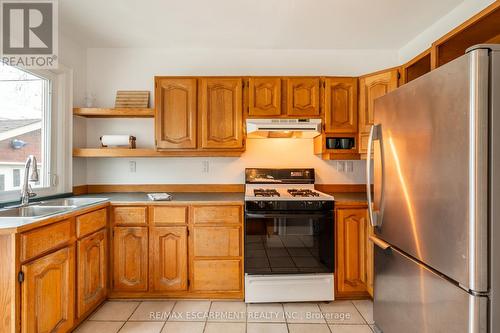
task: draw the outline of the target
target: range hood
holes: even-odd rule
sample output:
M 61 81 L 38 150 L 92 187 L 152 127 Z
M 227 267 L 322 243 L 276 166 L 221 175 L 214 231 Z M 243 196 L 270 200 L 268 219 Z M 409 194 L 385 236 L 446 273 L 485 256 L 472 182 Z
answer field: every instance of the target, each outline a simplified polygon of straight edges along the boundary
M 247 135 L 248 138 L 313 138 L 317 136 L 321 133 L 321 119 L 247 119 L 246 123 Z

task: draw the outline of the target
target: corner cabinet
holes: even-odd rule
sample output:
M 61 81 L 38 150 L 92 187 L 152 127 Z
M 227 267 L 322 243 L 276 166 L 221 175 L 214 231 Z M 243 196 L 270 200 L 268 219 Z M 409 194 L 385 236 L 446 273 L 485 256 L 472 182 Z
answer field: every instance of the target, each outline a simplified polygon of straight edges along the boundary
M 381 72 L 361 77 L 359 81 L 359 153 L 366 154 L 368 146 L 368 140 L 370 129 L 374 122 L 373 118 L 374 112 L 374 101 L 378 98 L 394 90 L 398 87 L 398 69 L 392 69 L 390 70 Z
M 356 208 L 343 208 L 336 210 L 336 226 L 335 230 L 336 238 L 336 298 L 364 298 L 369 296 L 368 287 L 368 269 L 372 259 L 369 259 L 368 245 L 368 218 L 366 209 Z
M 26 264 L 22 265 L 21 269 L 24 275 L 24 281 L 21 287 L 21 293 L 22 297 L 21 302 L 21 332 L 26 333 L 45 332 L 58 333 L 69 332 L 74 325 L 75 279 L 75 250 L 73 245 L 59 250 L 51 254 L 42 257 Z
M 107 294 L 107 283 L 108 279 L 107 274 L 108 261 L 107 248 L 107 231 L 104 229 L 77 241 L 77 253 L 78 271 L 77 280 L 78 284 L 77 295 L 77 314 L 78 318 L 82 317 L 92 310 L 106 298 Z
M 242 149 L 244 145 L 243 140 L 243 122 L 242 118 L 243 98 L 242 78 L 203 78 L 200 80 L 199 105 L 201 133 L 201 149 Z
M 197 80 L 194 78 L 173 78 L 157 77 L 155 80 L 155 103 L 156 107 L 155 122 L 156 144 L 157 148 L 166 149 L 193 149 L 197 147 L 197 128 L 196 123 L 197 119 L 196 115 L 197 111 Z

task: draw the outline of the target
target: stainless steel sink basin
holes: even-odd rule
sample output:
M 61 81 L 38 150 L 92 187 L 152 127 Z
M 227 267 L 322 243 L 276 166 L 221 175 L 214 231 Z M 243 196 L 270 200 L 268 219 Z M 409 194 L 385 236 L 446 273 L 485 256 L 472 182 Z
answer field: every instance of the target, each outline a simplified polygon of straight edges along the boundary
M 31 206 L 28 206 L 11 208 L 0 210 L 0 218 L 18 218 L 22 217 L 27 218 L 37 218 L 45 216 L 50 215 L 56 214 L 71 210 L 75 207 L 70 206 L 66 207 L 56 206 L 46 206 L 35 205 Z
M 43 206 L 60 206 L 71 207 L 76 208 L 76 207 L 88 205 L 98 203 L 96 202 L 107 200 L 103 198 L 62 198 L 60 199 L 55 199 L 47 201 L 42 202 L 38 205 Z

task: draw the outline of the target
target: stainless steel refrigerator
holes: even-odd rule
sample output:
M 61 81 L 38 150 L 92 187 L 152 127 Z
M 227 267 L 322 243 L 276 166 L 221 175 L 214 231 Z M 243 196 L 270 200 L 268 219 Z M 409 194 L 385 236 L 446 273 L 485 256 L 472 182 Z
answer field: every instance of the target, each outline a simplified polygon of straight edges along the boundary
M 500 200 L 500 45 L 479 45 L 468 50 L 465 55 L 411 82 L 376 100 L 374 108 L 374 125 L 371 131 L 370 150 L 374 152 L 373 162 L 367 158 L 367 184 L 371 183 L 370 170 L 373 163 L 374 195 L 370 196 L 370 221 L 375 227 L 375 235 L 372 239 L 375 245 L 374 318 L 377 329 L 385 333 L 500 332 Z

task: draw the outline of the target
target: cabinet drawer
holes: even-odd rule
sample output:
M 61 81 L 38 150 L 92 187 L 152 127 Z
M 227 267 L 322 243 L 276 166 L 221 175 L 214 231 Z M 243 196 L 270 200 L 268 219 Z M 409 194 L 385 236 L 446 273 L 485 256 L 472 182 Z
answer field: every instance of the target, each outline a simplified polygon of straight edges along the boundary
M 240 245 L 241 243 L 241 227 L 221 227 L 204 226 L 200 227 L 194 227 L 194 257 L 237 257 L 241 255 Z
M 74 232 L 71 218 L 57 223 L 39 228 L 22 234 L 20 235 L 21 249 L 21 261 L 25 261 L 63 245 L 71 241 L 74 235 Z
M 192 289 L 195 291 L 241 291 L 242 269 L 241 260 L 193 260 L 193 285 Z
M 187 221 L 187 212 L 188 210 L 186 206 L 171 206 L 165 207 L 159 206 L 150 207 L 150 212 L 151 220 L 154 224 L 185 224 Z
M 192 217 L 194 223 L 227 223 L 240 224 L 242 220 L 242 206 L 235 205 L 233 206 L 198 206 L 192 207 Z
M 96 231 L 105 227 L 107 220 L 107 212 L 106 208 L 98 210 L 92 212 L 81 215 L 76 218 L 76 229 L 77 237 L 82 237 L 90 234 Z
M 131 225 L 143 224 L 147 224 L 147 207 L 146 206 L 142 207 L 113 207 L 113 218 L 114 224 Z

